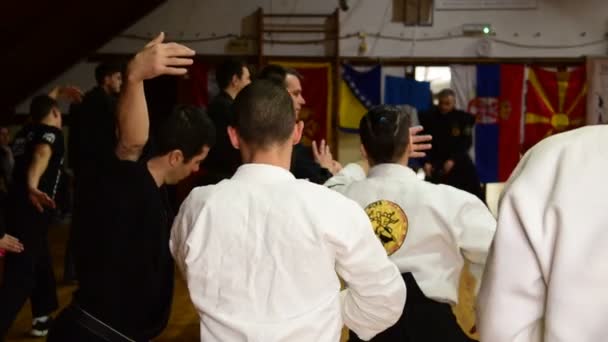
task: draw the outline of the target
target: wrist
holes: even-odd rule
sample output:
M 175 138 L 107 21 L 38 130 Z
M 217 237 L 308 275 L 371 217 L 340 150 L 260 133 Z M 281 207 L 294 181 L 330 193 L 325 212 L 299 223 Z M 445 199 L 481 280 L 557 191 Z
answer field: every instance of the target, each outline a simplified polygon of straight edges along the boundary
M 135 60 L 137 56 L 135 58 L 128 63 L 125 74 L 125 79 L 127 84 L 135 84 L 143 82 L 143 78 L 139 73 L 135 65 Z

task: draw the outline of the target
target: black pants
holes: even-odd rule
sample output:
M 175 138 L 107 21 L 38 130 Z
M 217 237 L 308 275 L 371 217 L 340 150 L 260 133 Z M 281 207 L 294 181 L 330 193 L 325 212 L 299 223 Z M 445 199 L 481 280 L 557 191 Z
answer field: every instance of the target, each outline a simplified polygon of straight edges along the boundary
M 51 261 L 46 234 L 37 241 L 24 242 L 24 251 L 18 254 L 14 253 L 8 253 L 5 258 L 3 282 L 0 288 L 0 330 L 0 339 L 7 334 L 10 327 L 28 298 L 31 300 L 32 317 L 37 317 L 49 315 L 58 308 L 58 303 L 56 291 L 56 284 Z
M 474 342 L 462 330 L 458 324 L 456 318 L 452 312 L 450 305 L 434 301 L 426 297 L 420 289 L 417 284 L 411 273 L 404 273 L 402 276 L 405 282 L 407 290 L 407 298 L 403 313 L 397 323 L 383 332 L 375 336 L 371 341 L 380 342 L 384 341 L 389 342 L 397 341 L 404 342 Z M 349 341 L 361 341 L 354 332 L 350 331 L 350 337 Z
M 61 312 L 54 321 L 47 338 L 47 342 L 80 342 L 84 341 L 91 342 L 105 342 L 124 341 L 123 339 L 117 338 L 113 338 L 111 334 L 101 334 L 93 332 L 99 327 L 94 328 L 88 327 L 80 323 L 78 318 L 71 306 L 69 306 Z M 144 342 L 150 341 L 150 339 L 144 338 L 130 337 L 133 341 Z

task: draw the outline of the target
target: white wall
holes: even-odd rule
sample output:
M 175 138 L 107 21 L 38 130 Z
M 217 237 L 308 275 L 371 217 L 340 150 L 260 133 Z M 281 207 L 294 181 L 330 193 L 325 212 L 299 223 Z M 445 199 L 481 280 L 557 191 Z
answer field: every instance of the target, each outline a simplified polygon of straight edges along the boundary
M 361 31 L 399 37 L 419 39 L 416 43 L 368 38 L 368 56 L 409 56 L 460 57 L 476 56 L 476 44 L 479 38 L 454 38 L 438 41 L 423 41 L 429 38 L 459 34 L 463 23 L 491 23 L 496 32 L 495 38 L 519 44 L 561 46 L 579 44 L 604 39 L 607 27 L 608 2 L 604 0 L 538 0 L 537 10 L 500 10 L 434 11 L 434 26 L 413 28 L 390 22 L 392 14 L 392 0 L 349 0 L 350 8 L 347 12 L 341 12 L 341 34 L 357 33 Z M 127 33 L 145 36 L 164 29 L 172 38 L 192 39 L 217 35 L 241 33 L 241 21 L 261 6 L 265 12 L 296 13 L 332 13 L 339 1 L 325 0 L 275 0 L 271 1 L 235 0 L 214 1 L 210 0 L 171 0 L 128 29 Z M 554 49 L 523 48 L 495 42 L 493 48 L 493 55 L 498 57 L 577 56 L 592 54 L 606 54 L 607 46 L 606 42 L 586 47 Z M 314 55 L 324 52 L 321 46 L 267 46 L 269 54 L 291 54 Z M 103 48 L 102 52 L 116 52 L 135 51 L 142 43 L 117 37 Z M 198 51 L 205 54 L 223 54 L 225 41 L 190 44 Z M 341 55 L 346 56 L 358 56 L 359 38 L 351 38 L 341 41 Z
M 367 38 L 368 50 L 366 56 L 475 57 L 478 38 L 453 38 L 437 41 L 423 41 L 429 38 L 459 34 L 463 23 L 490 23 L 497 34 L 493 38 L 519 44 L 541 46 L 563 46 L 580 44 L 604 39 L 607 27 L 608 0 L 538 0 L 538 8 L 531 10 L 504 10 L 434 11 L 434 26 L 413 28 L 390 22 L 393 0 L 349 0 L 350 10 L 340 14 L 341 34 L 364 32 L 418 39 L 416 43 Z M 260 7 L 267 13 L 330 13 L 338 6 L 338 1 L 326 0 L 235 0 L 213 1 L 209 0 L 170 0 L 124 32 L 149 38 L 163 29 L 170 39 L 193 39 L 228 34 L 253 33 L 242 29 L 244 18 L 251 15 Z M 497 57 L 569 57 L 587 55 L 605 55 L 608 50 L 608 44 L 604 41 L 598 44 L 573 48 L 557 48 L 551 49 L 518 47 L 493 41 L 491 55 Z M 94 84 L 93 65 L 81 62 L 51 84 L 68 83 L 87 89 Z M 265 44 L 266 54 L 277 55 L 323 55 L 323 46 L 290 46 Z M 112 53 L 129 53 L 137 51 L 146 42 L 118 37 L 104 46 L 99 52 Z M 202 54 L 225 54 L 226 40 L 187 44 Z M 341 56 L 358 56 L 359 38 L 341 40 Z M 20 105 L 17 112 L 27 111 L 27 106 Z M 50 85 L 40 90 L 46 91 Z

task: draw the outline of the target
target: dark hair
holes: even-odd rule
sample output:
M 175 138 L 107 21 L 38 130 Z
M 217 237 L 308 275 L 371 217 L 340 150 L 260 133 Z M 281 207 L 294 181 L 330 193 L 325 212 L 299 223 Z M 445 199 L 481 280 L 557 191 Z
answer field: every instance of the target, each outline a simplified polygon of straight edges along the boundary
M 95 78 L 98 85 L 103 85 L 104 80 L 106 76 L 110 76 L 116 73 L 118 73 L 122 72 L 123 68 L 121 64 L 119 63 L 100 63 L 95 69 Z
M 373 108 L 361 119 L 359 127 L 360 138 L 369 158 L 374 164 L 389 163 L 397 162 L 403 155 L 407 148 L 409 143 L 409 130 L 411 123 L 410 115 L 404 110 L 393 106 L 380 105 Z
M 287 75 L 292 75 L 296 77 L 297 77 L 301 82 L 304 78 L 301 73 L 299 73 L 296 69 L 287 67 L 289 68 L 285 68 L 285 71 Z
M 237 129 L 241 138 L 246 142 L 256 148 L 264 148 L 276 143 L 283 143 L 288 140 L 292 133 L 296 122 L 296 118 L 291 97 L 284 86 L 281 86 L 270 80 L 256 80 L 239 92 L 234 103 L 234 118 L 232 126 Z
M 186 163 L 193 157 L 201 153 L 203 147 L 207 146 L 211 147 L 215 142 L 216 134 L 214 124 L 202 108 L 188 105 L 178 105 L 174 109 L 170 116 L 161 124 L 156 132 L 155 141 L 156 152 L 155 156 L 159 156 L 164 155 L 174 150 L 180 150 L 183 154 Z
M 219 65 L 216 70 L 216 80 L 219 87 L 222 90 L 228 87 L 232 79 L 235 75 L 240 79 L 243 74 L 243 68 L 247 66 L 244 61 L 237 59 L 233 58 L 229 58 Z
M 47 95 L 38 95 L 33 98 L 30 104 L 30 116 L 34 122 L 39 122 L 45 118 L 51 111 L 54 107 L 58 107 L 58 104 L 56 100 Z
M 450 96 L 454 97 L 455 96 L 455 92 L 451 89 L 447 88 L 442 90 L 438 93 L 437 98 L 440 99 Z
M 271 81 L 280 86 L 285 86 L 285 81 L 287 74 L 286 70 L 282 66 L 274 64 L 269 64 L 264 67 L 260 72 L 257 79 L 262 79 Z

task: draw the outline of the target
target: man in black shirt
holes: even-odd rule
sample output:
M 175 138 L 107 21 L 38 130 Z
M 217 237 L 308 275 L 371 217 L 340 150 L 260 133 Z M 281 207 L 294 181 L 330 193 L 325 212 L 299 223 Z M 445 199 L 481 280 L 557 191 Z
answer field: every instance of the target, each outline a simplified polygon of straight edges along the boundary
M 455 99 L 454 92 L 450 89 L 444 89 L 438 95 L 439 105 L 428 112 L 421 114 L 420 120 L 425 129 L 433 136 L 434 148 L 430 151 L 428 160 L 425 164 L 425 170 L 431 181 L 450 185 L 473 194 L 481 198 L 483 197 L 479 179 L 475 166 L 468 153 L 472 145 L 472 133 L 476 118 L 470 113 L 455 109 Z
M 7 255 L 5 267 L 4 282 L 0 288 L 0 341 L 4 337 L 26 300 L 30 298 L 32 303 L 33 327 L 30 333 L 35 336 L 45 336 L 50 322 L 50 314 L 58 307 L 55 281 L 50 258 L 48 242 L 48 230 L 52 217 L 52 210 L 55 206 L 54 200 L 61 175 L 64 156 L 64 140 L 62 130 L 62 117 L 56 98 L 62 95 L 71 95 L 67 88 L 57 88 L 49 95 L 42 95 L 34 97 L 30 107 L 31 123 L 26 125 L 16 136 L 12 148 L 15 160 L 12 182 L 9 187 L 6 230 L 23 242 L 24 249 L 22 253 Z M 79 99 L 80 93 L 71 93 L 72 100 Z M 0 238 L 6 233 L 0 230 Z
M 81 182 L 84 177 L 82 173 L 95 168 L 96 164 L 101 158 L 105 159 L 113 155 L 116 142 L 116 132 L 115 115 L 118 96 L 122 82 L 122 65 L 115 63 L 102 63 L 95 68 L 95 78 L 98 85 L 86 93 L 81 103 L 72 107 L 70 111 L 70 131 L 68 145 L 69 165 L 74 175 L 74 201 L 78 203 L 81 191 L 87 191 L 88 185 Z M 80 220 L 79 213 L 74 212 L 65 255 L 64 281 L 69 282 L 76 280 L 73 262 L 73 231 L 78 229 L 79 225 L 86 224 Z
M 233 117 L 232 106 L 234 99 L 240 91 L 251 82 L 249 70 L 244 62 L 236 59 L 228 59 L 218 66 L 216 70 L 216 79 L 220 92 L 211 102 L 208 107 L 208 113 L 216 128 L 217 136 L 217 142 L 213 150 L 211 150 L 208 157 L 203 164 L 206 174 L 203 176 L 202 183 L 206 185 L 217 183 L 223 179 L 230 178 L 241 163 L 241 158 L 238 150 L 234 148 L 230 142 L 227 131 Z
M 79 289 L 75 292 L 72 304 L 59 315 L 51 329 L 48 340 L 65 342 L 76 341 L 149 341 L 160 333 L 168 323 L 173 291 L 173 264 L 169 249 L 169 235 L 173 217 L 167 197 L 166 184 L 175 184 L 197 170 L 201 161 L 205 158 L 215 137 L 213 124 L 200 108 L 179 105 L 167 118 L 149 141 L 149 120 L 144 91 L 143 81 L 162 75 L 183 75 L 187 71 L 183 66 L 191 64 L 194 52 L 185 46 L 173 43 L 163 43 L 164 34 L 160 34 L 131 60 L 127 68 L 125 83 L 119 101 L 117 115 L 118 140 L 113 157 L 99 163 L 98 172 L 87 173 L 86 183 L 94 187 L 80 202 L 77 209 L 88 223 L 74 233 L 76 269 L 79 279 Z

